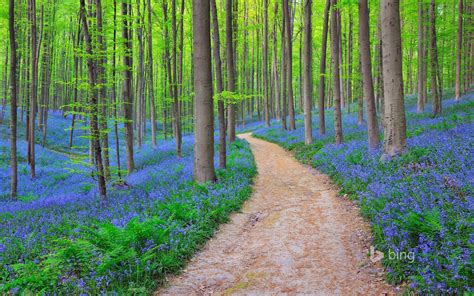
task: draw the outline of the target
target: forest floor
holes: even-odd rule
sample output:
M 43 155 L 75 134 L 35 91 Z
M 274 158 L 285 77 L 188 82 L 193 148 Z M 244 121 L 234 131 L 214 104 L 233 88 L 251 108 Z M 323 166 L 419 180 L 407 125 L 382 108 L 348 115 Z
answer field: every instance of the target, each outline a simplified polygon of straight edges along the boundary
M 169 278 L 167 283 L 155 294 L 160 295 L 207 295 L 211 294 L 230 295 L 306 294 L 329 295 L 395 295 L 397 290 L 384 281 L 384 272 L 379 262 L 373 263 L 367 255 L 372 240 L 368 223 L 361 218 L 355 204 L 347 199 L 338 197 L 338 189 L 331 182 L 329 177 L 308 166 L 298 163 L 289 152 L 275 144 L 254 138 L 249 133 L 240 136 L 249 142 L 254 155 L 258 171 L 258 177 L 254 186 L 252 196 L 244 205 L 241 212 L 232 215 L 229 223 L 222 225 L 219 231 L 189 263 L 183 273 Z

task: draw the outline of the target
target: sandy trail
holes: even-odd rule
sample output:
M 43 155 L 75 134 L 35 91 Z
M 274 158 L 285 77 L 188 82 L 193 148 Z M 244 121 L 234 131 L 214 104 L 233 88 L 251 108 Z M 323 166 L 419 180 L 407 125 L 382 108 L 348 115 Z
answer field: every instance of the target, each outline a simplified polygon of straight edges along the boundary
M 185 271 L 181 275 L 170 278 L 168 283 L 156 295 L 291 295 L 300 294 L 323 295 L 395 295 L 395 289 L 383 281 L 383 272 L 379 265 L 372 264 L 366 255 L 370 244 L 370 231 L 368 226 L 358 214 L 358 210 L 351 202 L 337 196 L 337 190 L 330 182 L 328 177 L 311 168 L 301 165 L 287 152 L 277 145 L 245 135 L 240 136 L 248 141 L 254 154 L 259 174 L 255 184 L 252 196 L 244 205 L 242 212 L 232 215 L 229 223 L 222 225 L 217 233 L 189 263 Z

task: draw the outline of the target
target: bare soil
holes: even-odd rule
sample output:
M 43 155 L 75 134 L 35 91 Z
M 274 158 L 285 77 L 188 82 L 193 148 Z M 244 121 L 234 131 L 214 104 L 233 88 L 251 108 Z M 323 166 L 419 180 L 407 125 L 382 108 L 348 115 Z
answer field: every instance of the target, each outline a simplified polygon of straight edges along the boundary
M 182 274 L 169 278 L 167 284 L 155 293 L 159 295 L 293 295 L 297 294 L 324 295 L 394 295 L 398 291 L 384 281 L 384 272 L 378 263 L 373 263 L 369 260 L 368 251 L 371 241 L 369 225 L 359 216 L 357 207 L 351 201 L 338 196 L 338 191 L 326 175 L 299 163 L 287 152 L 277 145 L 244 134 L 240 136 L 249 142 L 257 165 L 258 175 L 252 196 L 244 205 L 241 212 L 232 215 L 230 222 L 222 226 L 212 239 L 206 245 L 188 264 Z

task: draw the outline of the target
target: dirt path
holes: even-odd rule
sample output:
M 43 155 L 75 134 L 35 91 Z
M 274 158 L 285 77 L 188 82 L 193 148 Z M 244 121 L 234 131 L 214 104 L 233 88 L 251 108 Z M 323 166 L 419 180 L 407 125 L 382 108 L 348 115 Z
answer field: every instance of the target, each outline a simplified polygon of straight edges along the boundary
M 247 295 L 303 294 L 320 295 L 374 295 L 395 294 L 395 290 L 383 281 L 383 273 L 380 267 L 371 263 L 367 256 L 367 250 L 370 246 L 369 227 L 358 215 L 358 211 L 352 203 L 337 196 L 337 191 L 326 176 L 313 169 L 299 164 L 292 156 L 277 145 L 253 138 L 248 134 L 240 136 L 249 141 L 254 154 L 259 174 L 254 189 L 252 198 L 245 203 L 241 213 L 234 214 L 228 224 L 223 225 L 217 233 L 189 263 L 183 274 L 169 279 L 169 284 L 157 292 L 158 295 Z

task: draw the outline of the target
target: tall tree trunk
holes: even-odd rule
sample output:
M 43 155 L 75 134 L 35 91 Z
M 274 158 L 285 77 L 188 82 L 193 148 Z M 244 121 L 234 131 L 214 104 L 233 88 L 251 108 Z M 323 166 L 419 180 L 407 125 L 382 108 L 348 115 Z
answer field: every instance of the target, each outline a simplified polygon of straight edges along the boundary
M 403 153 L 406 147 L 406 124 L 404 102 L 402 67 L 402 56 L 400 18 L 399 7 L 399 0 L 381 0 L 381 25 L 383 60 L 383 70 L 385 119 L 384 122 L 385 127 L 384 148 L 384 153 L 383 158 L 389 159 L 398 154 Z
M 10 194 L 12 199 L 16 201 L 17 195 L 17 187 L 18 185 L 17 176 L 17 127 L 17 50 L 15 26 L 15 0 L 9 0 L 9 28 L 11 60 L 10 63 L 10 93 L 11 97 L 10 104 L 10 129 L 11 133 L 10 138 L 10 155 L 11 177 L 11 189 Z
M 347 92 L 346 90 L 347 95 L 348 113 L 350 113 L 350 105 L 352 102 L 352 62 L 353 58 L 352 54 L 353 48 L 353 38 L 352 36 L 353 32 L 352 27 L 353 29 L 353 23 L 352 14 L 350 10 L 349 11 L 349 26 L 348 33 L 347 62 Z M 370 55 L 369 57 L 369 62 L 370 60 Z M 370 44 L 369 47 L 370 49 Z
M 227 68 L 228 92 L 235 92 L 235 63 L 234 56 L 233 25 L 233 0 L 226 0 L 226 28 L 227 50 Z M 232 142 L 236 140 L 236 136 L 235 127 L 236 123 L 235 118 L 235 104 L 228 104 L 228 123 L 227 123 L 229 142 Z
M 120 179 L 122 178 L 121 173 L 120 148 L 119 140 L 118 123 L 118 114 L 117 110 L 119 105 L 117 96 L 116 75 L 116 63 L 117 41 L 117 2 L 118 1 L 114 0 L 113 5 L 114 9 L 113 20 L 114 29 L 113 34 L 113 43 L 112 66 L 112 91 L 114 119 L 115 148 L 116 150 L 117 172 L 118 178 Z
M 461 94 L 461 65 L 462 49 L 463 41 L 462 43 L 463 33 L 463 0 L 459 0 L 458 25 L 457 45 L 456 56 L 456 72 L 455 95 L 455 101 L 459 101 Z
M 341 106 L 341 88 L 339 56 L 339 40 L 338 19 L 338 15 L 337 0 L 331 0 L 333 8 L 331 14 L 331 54 L 333 69 L 333 81 L 334 85 L 333 89 L 334 95 L 334 118 L 335 136 L 336 144 L 338 145 L 343 143 L 342 121 Z
M 28 135 L 29 142 L 30 158 L 29 160 L 31 173 L 31 177 L 35 178 L 36 173 L 35 166 L 35 121 L 37 98 L 38 70 L 38 49 L 36 14 L 36 0 L 29 0 L 28 5 L 28 10 L 30 15 L 31 29 L 31 86 L 30 110 L 29 123 L 29 137 Z
M 293 91 L 292 78 L 293 80 L 292 69 L 292 22 L 290 16 L 290 8 L 288 4 L 289 0 L 283 0 L 283 15 L 285 19 L 285 24 L 286 40 L 285 38 L 287 48 L 286 51 L 286 66 L 287 74 L 286 79 L 287 87 L 287 91 L 286 95 L 287 95 L 289 123 L 289 130 L 293 130 L 296 128 L 295 121 L 294 104 Z
M 268 128 L 270 125 L 270 115 L 269 90 L 268 67 L 268 0 L 264 0 L 264 33 L 263 56 L 263 80 L 264 96 L 265 104 L 264 109 L 265 115 L 265 123 Z
M 305 0 L 304 5 L 304 40 L 303 59 L 304 63 L 303 84 L 303 90 L 304 116 L 305 138 L 305 144 L 307 145 L 311 144 L 313 140 L 312 137 L 312 88 L 313 90 L 312 81 L 312 25 L 311 21 L 312 15 L 312 0 Z
M 172 110 L 173 114 L 173 122 L 172 120 L 176 147 L 176 153 L 178 157 L 182 157 L 181 146 L 182 136 L 181 125 L 180 112 L 178 96 L 177 77 L 177 36 L 176 13 L 176 0 L 172 0 L 172 49 L 171 62 L 172 66 L 171 79 L 171 84 L 173 100 Z
M 97 35 L 100 59 L 99 57 L 99 65 L 97 69 L 99 89 L 98 93 L 99 95 L 98 101 L 101 108 L 99 119 L 99 128 L 104 134 L 100 134 L 104 173 L 106 179 L 110 179 L 110 171 L 109 146 L 107 120 L 107 90 L 106 86 L 107 78 L 106 79 L 107 71 L 107 62 L 105 34 L 103 31 L 103 23 L 102 0 L 96 0 L 96 9 Z
M 130 21 L 131 13 L 131 4 L 126 1 L 122 2 L 122 14 L 123 18 L 122 31 L 122 36 L 124 44 L 124 50 L 125 50 L 123 58 L 124 67 L 123 74 L 123 94 L 125 117 L 125 131 L 126 153 L 126 160 L 127 168 L 129 175 L 134 169 L 133 144 L 133 106 L 132 83 L 132 65 L 133 63 L 132 50 L 131 29 L 132 25 Z
M 326 71 L 326 63 L 327 41 L 328 29 L 329 15 L 329 11 L 331 3 L 331 0 L 326 0 L 326 4 L 324 14 L 323 28 L 322 39 L 321 53 L 320 66 L 319 98 L 318 102 L 319 116 L 319 134 L 323 136 L 326 132 L 325 127 L 325 93 Z
M 284 9 L 282 9 L 282 17 L 281 40 L 281 96 L 281 109 L 282 129 L 285 130 L 287 129 L 287 101 L 287 69 L 287 60 L 286 54 L 287 56 L 286 37 L 287 39 L 286 30 L 286 19 L 287 18 L 283 17 L 284 13 Z M 284 2 L 288 0 L 283 0 Z
M 417 77 L 418 81 L 417 88 L 418 95 L 417 102 L 417 112 L 420 113 L 424 111 L 424 106 L 426 99 L 424 96 L 425 94 L 425 83 L 424 64 L 426 61 L 424 54 L 424 41 L 423 8 L 423 1 L 419 0 L 418 3 L 418 70 Z
M 151 0 L 147 0 L 148 18 L 148 38 L 147 42 L 148 48 L 148 62 L 147 66 L 148 72 L 148 78 L 149 86 L 148 86 L 150 106 L 150 116 L 151 132 L 152 144 L 153 148 L 157 148 L 156 131 L 156 112 L 154 92 L 154 82 L 153 75 L 154 77 L 153 68 L 153 59 L 152 26 L 152 13 Z
M 372 70 L 370 50 L 370 38 L 369 15 L 367 0 L 359 0 L 359 41 L 363 84 L 363 88 L 365 101 L 367 122 L 368 134 L 368 142 L 369 148 L 373 149 L 377 147 L 379 143 L 379 135 L 376 114 L 375 100 L 372 76 Z
M 200 183 L 215 180 L 214 163 L 214 135 L 212 85 L 211 60 L 210 35 L 210 0 L 193 0 L 192 11 L 193 9 L 193 47 L 194 49 L 193 62 L 195 68 L 194 79 L 195 103 L 195 140 L 194 163 L 194 177 L 196 181 Z
M 442 110 L 441 99 L 441 94 L 438 87 L 439 86 L 438 73 L 438 55 L 437 51 L 436 30 L 436 5 L 435 0 L 431 0 L 429 14 L 430 12 L 430 49 L 431 79 L 432 101 L 433 109 L 433 113 L 435 116 L 440 115 Z
M 79 57 L 77 53 L 74 53 L 74 78 L 75 76 L 74 85 L 74 91 L 73 106 L 72 110 L 73 110 L 69 140 L 69 148 L 72 148 L 73 140 L 73 136 L 76 122 L 77 110 L 78 112 L 77 105 L 78 99 L 79 77 L 78 73 L 79 65 Z M 78 27 L 76 35 L 76 45 L 75 43 L 76 48 L 79 48 L 81 37 L 81 23 L 79 19 Z M 82 64 L 81 67 L 82 69 Z
M 98 176 L 99 194 L 103 201 L 106 197 L 106 189 L 105 178 L 102 160 L 102 155 L 100 141 L 100 132 L 98 122 L 98 101 L 95 90 L 96 88 L 96 72 L 93 58 L 92 41 L 90 37 L 86 15 L 85 0 L 80 0 L 80 16 L 82 20 L 85 40 L 88 65 L 88 73 L 90 89 L 89 96 L 90 96 L 91 112 L 91 137 L 94 154 L 95 164 Z
M 223 90 L 222 71 L 222 66 L 220 54 L 220 45 L 219 30 L 217 12 L 216 4 L 216 0 L 210 0 L 211 10 L 212 15 L 213 33 L 213 53 L 215 64 L 216 87 L 217 91 L 217 96 L 221 94 Z M 225 108 L 223 99 L 219 97 L 218 102 L 218 110 L 219 132 L 219 168 L 226 168 L 226 137 L 225 114 Z

